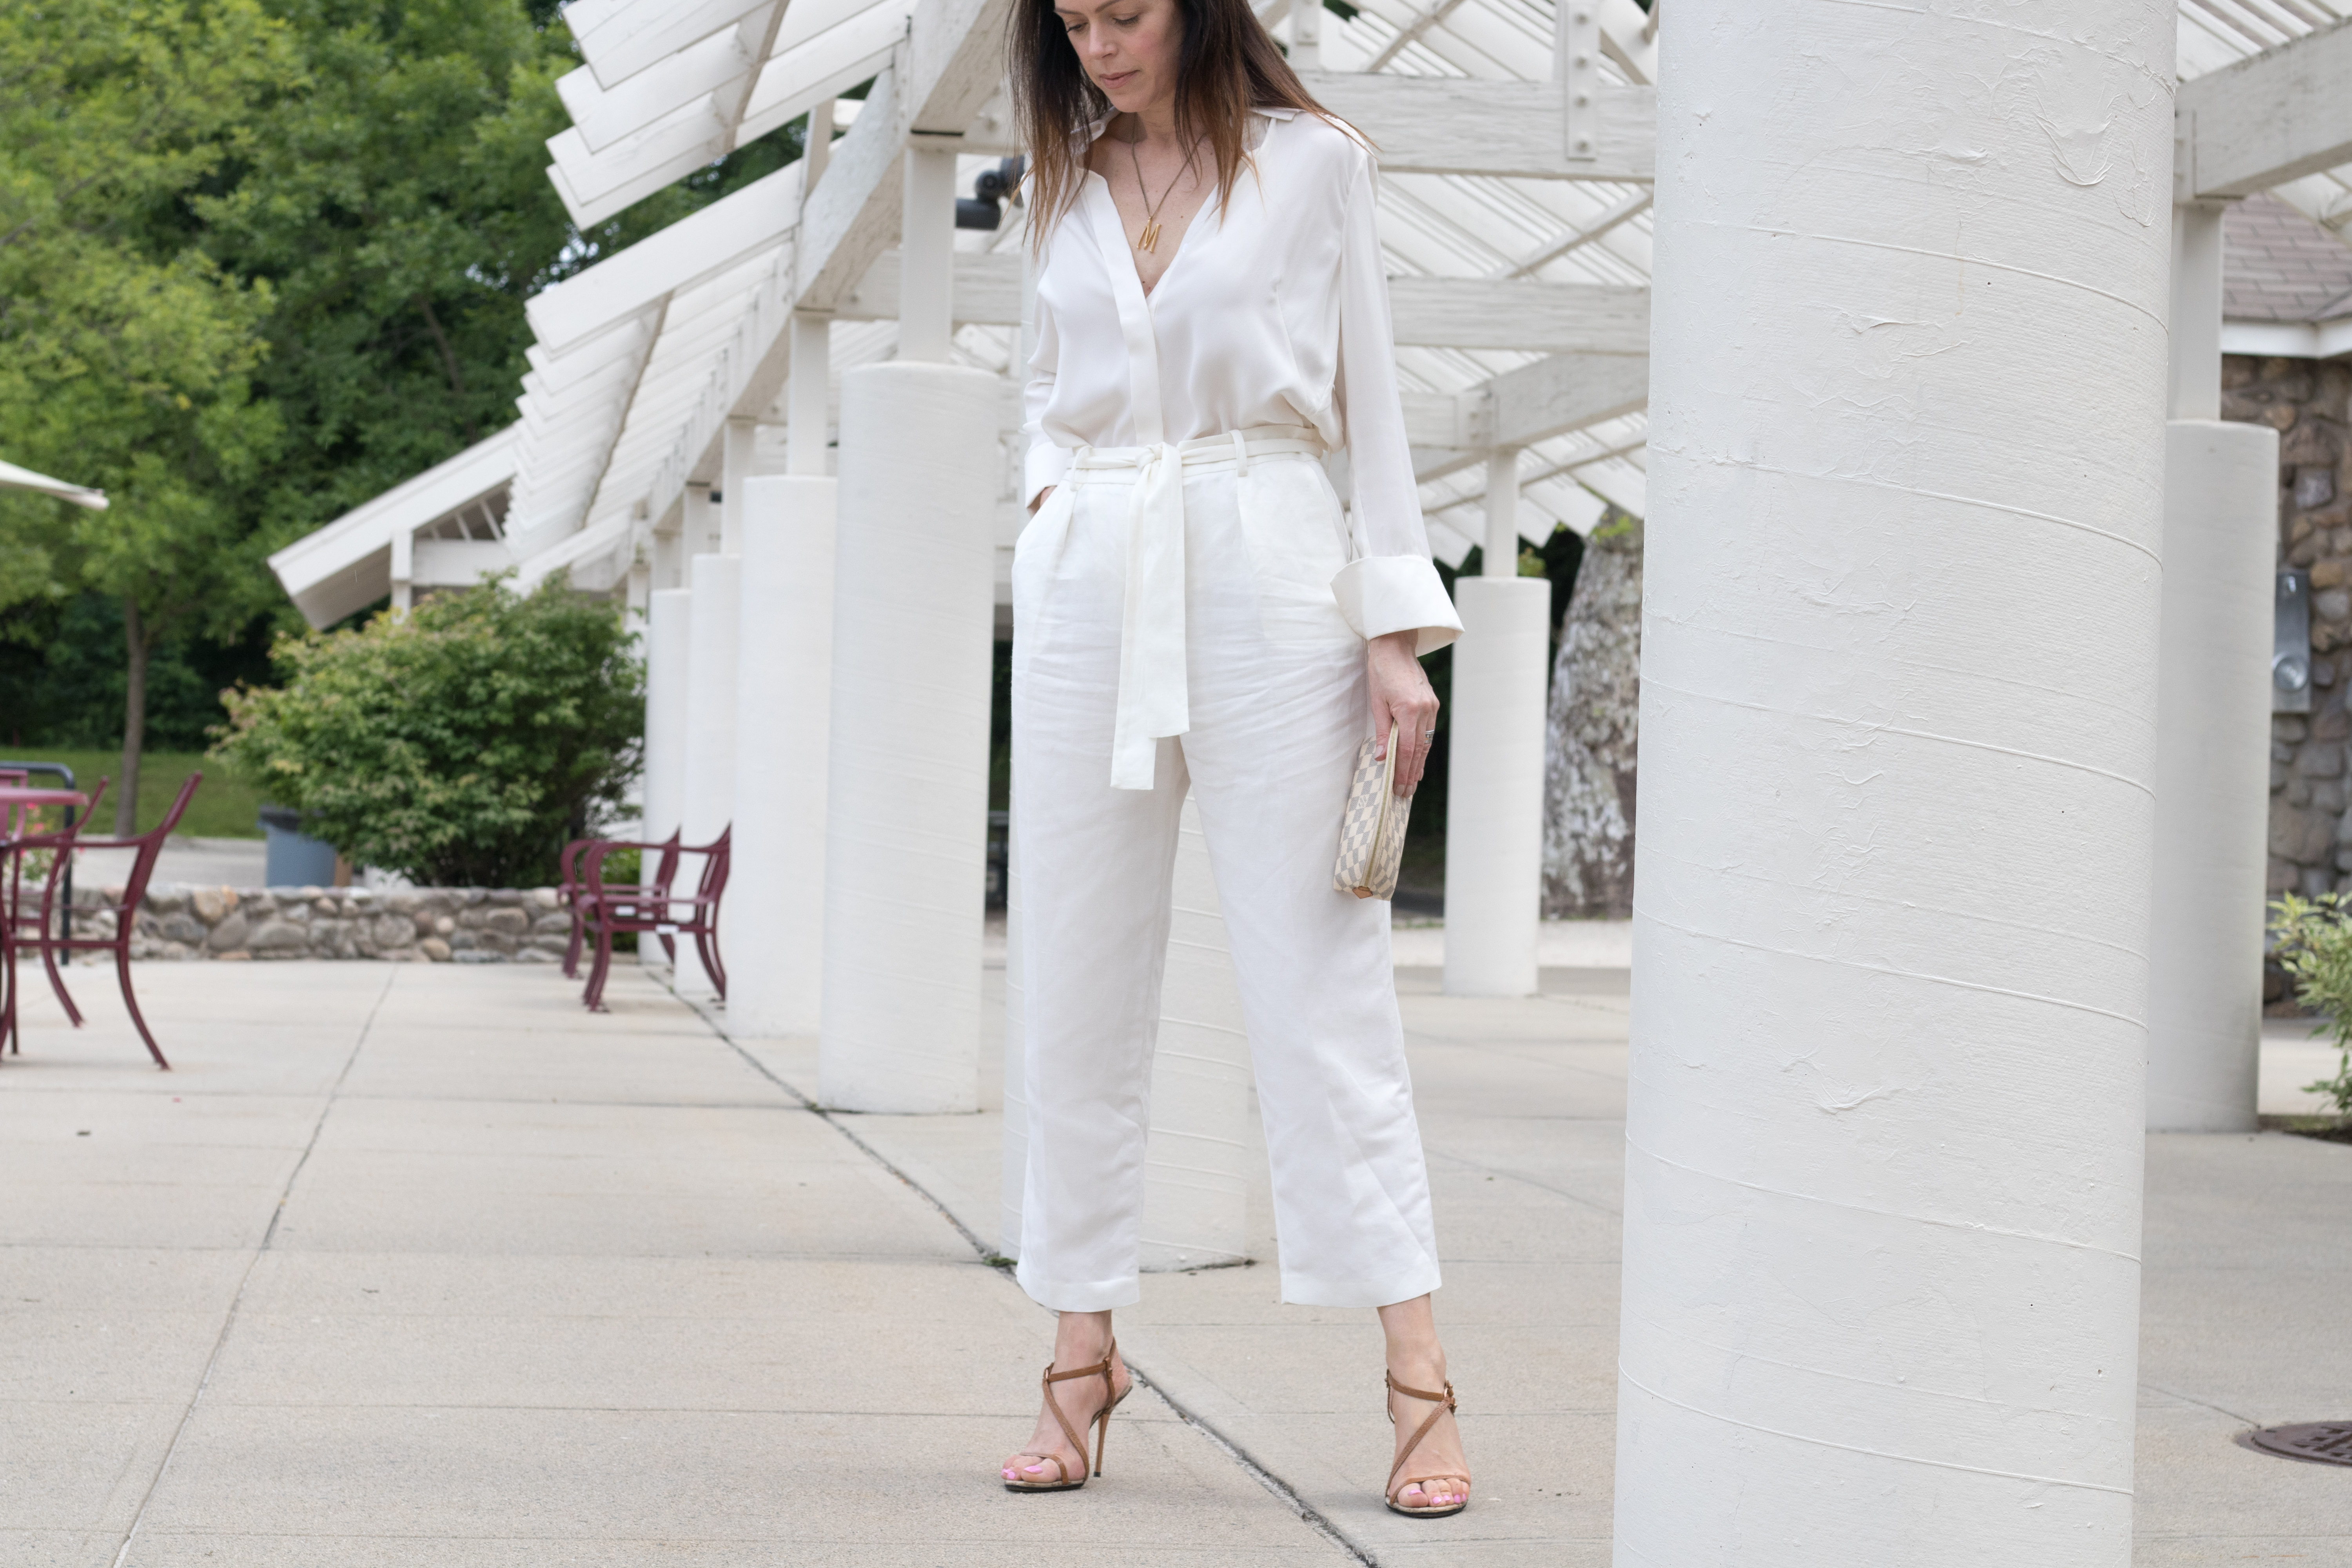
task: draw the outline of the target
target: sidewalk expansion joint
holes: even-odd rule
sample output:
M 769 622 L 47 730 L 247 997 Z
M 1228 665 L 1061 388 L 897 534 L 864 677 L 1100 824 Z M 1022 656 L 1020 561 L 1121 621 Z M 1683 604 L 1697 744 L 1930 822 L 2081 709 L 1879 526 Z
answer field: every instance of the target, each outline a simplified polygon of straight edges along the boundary
M 236 1322 L 244 1297 L 261 1257 L 270 1250 L 292 1188 L 314 1151 L 323 1128 L 403 966 L 390 964 L 383 987 L 361 1026 L 347 1058 L 327 1091 L 309 1137 L 280 1189 L 261 1240 L 248 1257 L 197 1384 L 131 1519 L 111 1568 L 124 1568 L 139 1531 L 209 1386 L 220 1355 Z
M 934 1209 L 973 1250 L 978 1258 L 1008 1280 L 1013 1279 L 1013 1262 L 996 1252 L 936 1196 L 845 1125 L 841 1116 L 824 1107 L 775 1072 L 732 1037 L 708 999 L 681 994 L 656 974 L 655 979 L 699 1016 L 723 1042 L 751 1068 L 829 1126 Z M 1346 1534 L 1287 1483 L 1259 1463 L 1240 1445 L 1178 1400 L 1130 1358 L 1125 1363 L 1136 1382 L 1150 1389 L 1183 1424 L 1194 1430 L 1311 1531 L 1365 1568 L 1379 1568 L 1378 1557 Z

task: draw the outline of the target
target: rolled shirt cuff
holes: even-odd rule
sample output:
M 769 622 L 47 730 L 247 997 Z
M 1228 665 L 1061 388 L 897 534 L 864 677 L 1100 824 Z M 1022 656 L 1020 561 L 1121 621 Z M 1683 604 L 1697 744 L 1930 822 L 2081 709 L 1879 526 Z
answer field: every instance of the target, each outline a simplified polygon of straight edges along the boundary
M 1024 460 L 1024 490 L 1023 500 L 1024 506 L 1034 505 L 1042 490 L 1063 481 L 1074 461 L 1075 452 L 1048 442 L 1041 442 L 1029 448 Z
M 1461 621 L 1432 560 L 1419 555 L 1366 557 L 1350 563 L 1335 576 L 1330 586 L 1340 611 L 1352 628 L 1366 640 L 1410 629 L 1418 631 L 1416 654 L 1424 656 L 1454 642 L 1462 630 Z

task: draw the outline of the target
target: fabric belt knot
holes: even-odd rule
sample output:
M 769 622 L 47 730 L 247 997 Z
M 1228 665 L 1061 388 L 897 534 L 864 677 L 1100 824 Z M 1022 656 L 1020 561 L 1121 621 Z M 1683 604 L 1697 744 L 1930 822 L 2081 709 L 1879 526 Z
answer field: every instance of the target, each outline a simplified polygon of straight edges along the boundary
M 1153 787 L 1158 740 L 1189 732 L 1184 488 L 1185 471 L 1230 468 L 1245 476 L 1251 457 L 1291 453 L 1318 458 L 1324 448 L 1310 426 L 1265 426 L 1176 443 L 1163 442 L 1125 448 L 1082 448 L 1074 460 L 1071 479 L 1083 483 L 1089 473 L 1134 477 L 1129 517 L 1118 679 L 1112 744 L 1111 786 L 1148 791 Z

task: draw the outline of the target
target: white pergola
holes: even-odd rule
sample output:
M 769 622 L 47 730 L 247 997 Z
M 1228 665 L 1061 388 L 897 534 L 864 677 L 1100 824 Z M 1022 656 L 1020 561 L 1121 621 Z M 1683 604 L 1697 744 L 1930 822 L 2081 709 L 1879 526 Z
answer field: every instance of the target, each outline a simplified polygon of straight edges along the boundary
M 917 10 L 904 4 L 686 5 L 580 0 L 568 13 L 587 62 L 559 84 L 575 125 L 551 141 L 551 177 L 577 219 L 596 222 L 803 112 L 849 131 L 832 151 L 855 189 L 803 213 L 807 168 L 783 170 L 536 298 L 520 423 L 451 462 L 511 450 L 507 557 L 527 582 L 562 566 L 587 591 L 617 591 L 640 563 L 639 593 L 682 583 L 704 492 L 723 479 L 722 427 L 731 417 L 775 433 L 793 309 L 830 316 L 835 371 L 888 359 L 898 340 L 897 163 L 886 154 L 914 129 L 957 148 L 959 188 L 1013 147 L 988 57 L 1003 18 L 993 6 Z M 1371 1 L 1349 18 L 1276 0 L 1265 13 L 1325 100 L 1381 143 L 1382 230 L 1433 549 L 1452 564 L 1482 539 L 1490 452 L 1516 449 L 1520 531 L 1538 542 L 1559 523 L 1588 530 L 1604 501 L 1643 513 L 1650 185 L 1645 90 L 1655 65 L 1655 25 L 1630 0 L 1594 5 L 1597 142 L 1590 158 L 1567 157 L 1561 91 L 1551 79 L 1552 8 L 1490 0 Z M 2352 231 L 2352 166 L 2326 118 L 2350 40 L 2328 34 L 2346 11 L 2336 0 L 2181 0 L 2179 46 L 2186 195 L 2227 199 L 2265 189 L 2340 237 Z M 1023 237 L 1017 207 L 996 233 L 959 232 L 953 289 L 957 358 L 1009 374 L 1017 357 Z M 436 494 L 413 481 L 322 531 L 448 532 Z M 2233 350 L 2336 357 L 2352 341 L 2317 325 L 2301 334 L 2232 332 Z M 322 603 L 320 574 L 347 565 L 305 541 L 275 560 L 299 603 Z M 888 111 L 862 132 L 845 88 L 886 74 L 876 93 Z M 931 63 L 919 115 L 898 86 L 900 56 Z M 362 569 L 375 598 L 415 577 Z M 1008 552 L 1019 519 L 1007 510 L 999 546 Z
M 1017 207 L 992 231 L 951 229 L 952 198 L 1014 151 L 1001 77 L 1007 0 L 576 0 L 567 14 L 586 63 L 559 84 L 574 125 L 551 142 L 551 178 L 579 221 L 596 222 L 799 114 L 810 116 L 809 155 L 537 297 L 519 423 L 272 559 L 313 623 L 499 564 L 626 597 L 649 634 L 646 831 L 699 840 L 736 825 L 729 1019 L 740 1034 L 818 1033 L 825 1101 L 867 1110 L 972 1108 L 984 754 L 986 599 L 976 563 L 993 552 L 999 617 L 1015 536 L 1025 247 Z M 1496 995 L 1533 990 L 1545 672 L 1540 586 L 1516 580 L 1517 541 L 1591 527 L 1607 504 L 1650 516 L 1652 352 L 1692 397 L 1694 298 L 1652 331 L 1653 190 L 1699 176 L 1660 157 L 1659 16 L 1627 0 L 1362 0 L 1346 18 L 1316 0 L 1276 0 L 1262 12 L 1318 97 L 1377 142 L 1398 359 L 1433 550 L 1452 563 L 1484 544 L 1489 577 L 1463 580 L 1448 833 L 1448 991 Z M 2158 994 L 2141 1012 L 2153 1125 L 2249 1128 L 2259 973 L 2240 973 L 2260 920 L 2263 816 L 2257 680 L 2266 668 L 2274 436 L 2218 422 L 2221 353 L 2258 341 L 2222 310 L 2221 212 L 2265 191 L 2341 240 L 2352 231 L 2352 0 L 2179 0 L 2176 78 L 2132 77 L 2093 25 L 2136 37 L 2150 0 L 2047 0 L 2016 38 L 2111 74 L 2115 97 L 2058 107 L 2026 151 L 2127 215 L 2116 255 L 2154 260 L 2155 308 L 2139 276 L 2095 292 L 2147 361 L 2150 331 L 2168 329 L 2170 440 L 2163 529 L 2165 709 L 2121 714 L 2113 732 L 2158 735 L 2144 791 L 2160 804 L 2156 871 L 2126 891 L 2155 910 L 2141 954 Z M 1203 858 L 1192 831 L 1179 851 L 1188 934 L 1165 1006 L 1188 1042 L 1155 1117 L 1147 1229 L 1172 1258 L 1237 1257 L 1242 1231 L 1240 1042 Z M 1811 1431 L 1872 1400 L 1910 1448 L 1865 1454 L 1853 1498 L 1905 1484 L 1940 1487 L 1959 1561 L 1998 1561 L 2039 1525 L 1977 1526 L 1988 1477 L 2053 1486 L 2068 1500 L 2063 1561 L 2122 1561 L 2081 1546 L 2112 1536 L 2116 1426 L 2096 1421 L 2067 1457 L 1978 1428 L 1975 1407 L 1917 1405 L 1908 1391 L 1791 1384 L 1770 1419 Z M 1664 29 L 1789 13 L 1837 45 L 1888 26 L 1942 41 L 1975 24 L 1949 4 L 1802 10 L 1802 0 L 1670 0 Z M 1676 1511 L 1676 1464 L 1622 1433 L 1621 1512 L 1727 1560 L 1782 1562 L 1713 1510 Z M 1644 867 L 1738 888 L 1697 831 L 1710 799 L 1701 768 L 1675 773 L 1686 808 L 1653 816 L 1645 712 Z M 1684 1335 L 1780 1326 L 1776 1299 L 1713 1303 L 1699 1258 L 1692 1284 L 1653 1272 L 1627 1300 Z M 2064 1148 L 2002 1146 L 2012 1167 L 1927 1223 L 1987 1233 L 2004 1193 L 2073 1181 Z M 1673 1032 L 1664 979 L 1636 1003 L 1635 1119 L 1699 1115 L 1642 1056 L 1645 1038 Z M 2130 1334 L 2110 1280 L 2063 1326 L 2128 1376 Z M 1022 1131 L 1017 914 L 1007 1005 L 1007 1171 L 1017 1171 Z M 1725 1031 L 1804 1061 L 1804 1026 L 1759 996 Z M 2263 326 L 2263 353 L 2352 353 L 2332 317 Z M 2170 301 L 2164 300 L 2162 153 L 2144 145 L 2145 100 L 2172 115 Z M 2152 550 L 2134 543 L 2108 588 L 2153 627 Z M 1675 1247 L 1679 1220 L 1629 1207 L 1627 1253 Z M 1717 975 L 1798 953 L 1736 940 L 1708 949 Z M 1763 1494 L 1780 1480 L 1732 1441 L 1710 1459 Z M 1820 1201 L 1866 1207 L 1874 1177 L 1862 1159 Z M 1695 1444 L 1742 1425 L 1698 1395 Z M 2032 1426 L 2045 1415 L 2023 1394 L 1972 1396 Z M 2137 1108 L 2099 1122 L 2111 1156 L 2137 1134 Z M 1736 67 L 1712 57 L 1685 79 L 1727 92 Z M 1687 159 L 1702 112 L 1687 103 L 1670 131 Z M 1948 1436 L 1969 1461 L 1906 1468 Z M 2028 671 L 2013 689 L 2032 697 L 2072 678 Z M 1664 744 L 1705 724 L 1670 706 Z M 1689 630 L 1677 609 L 1656 626 L 1662 648 Z M 1888 718 L 1853 743 L 1908 733 Z M 1764 566 L 1723 589 L 1760 593 Z

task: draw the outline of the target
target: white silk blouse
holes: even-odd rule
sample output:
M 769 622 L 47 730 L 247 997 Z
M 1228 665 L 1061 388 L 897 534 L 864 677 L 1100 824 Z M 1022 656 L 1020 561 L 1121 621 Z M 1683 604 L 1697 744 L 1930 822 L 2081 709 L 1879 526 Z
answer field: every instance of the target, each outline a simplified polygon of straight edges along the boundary
M 1363 144 L 1325 121 L 1282 108 L 1257 108 L 1265 124 L 1221 218 L 1213 198 L 1195 216 L 1157 286 L 1146 296 L 1108 182 L 1087 171 L 1077 200 L 1048 238 L 1040 261 L 1035 302 L 1036 344 L 1025 389 L 1025 502 L 1065 478 L 1080 448 L 1147 447 L 1273 425 L 1312 427 L 1328 449 L 1348 451 L 1355 557 L 1332 581 L 1335 600 L 1350 626 L 1364 638 L 1415 629 L 1422 654 L 1453 642 L 1461 626 L 1429 553 L 1401 407 L 1387 292 L 1375 221 L 1374 162 Z

